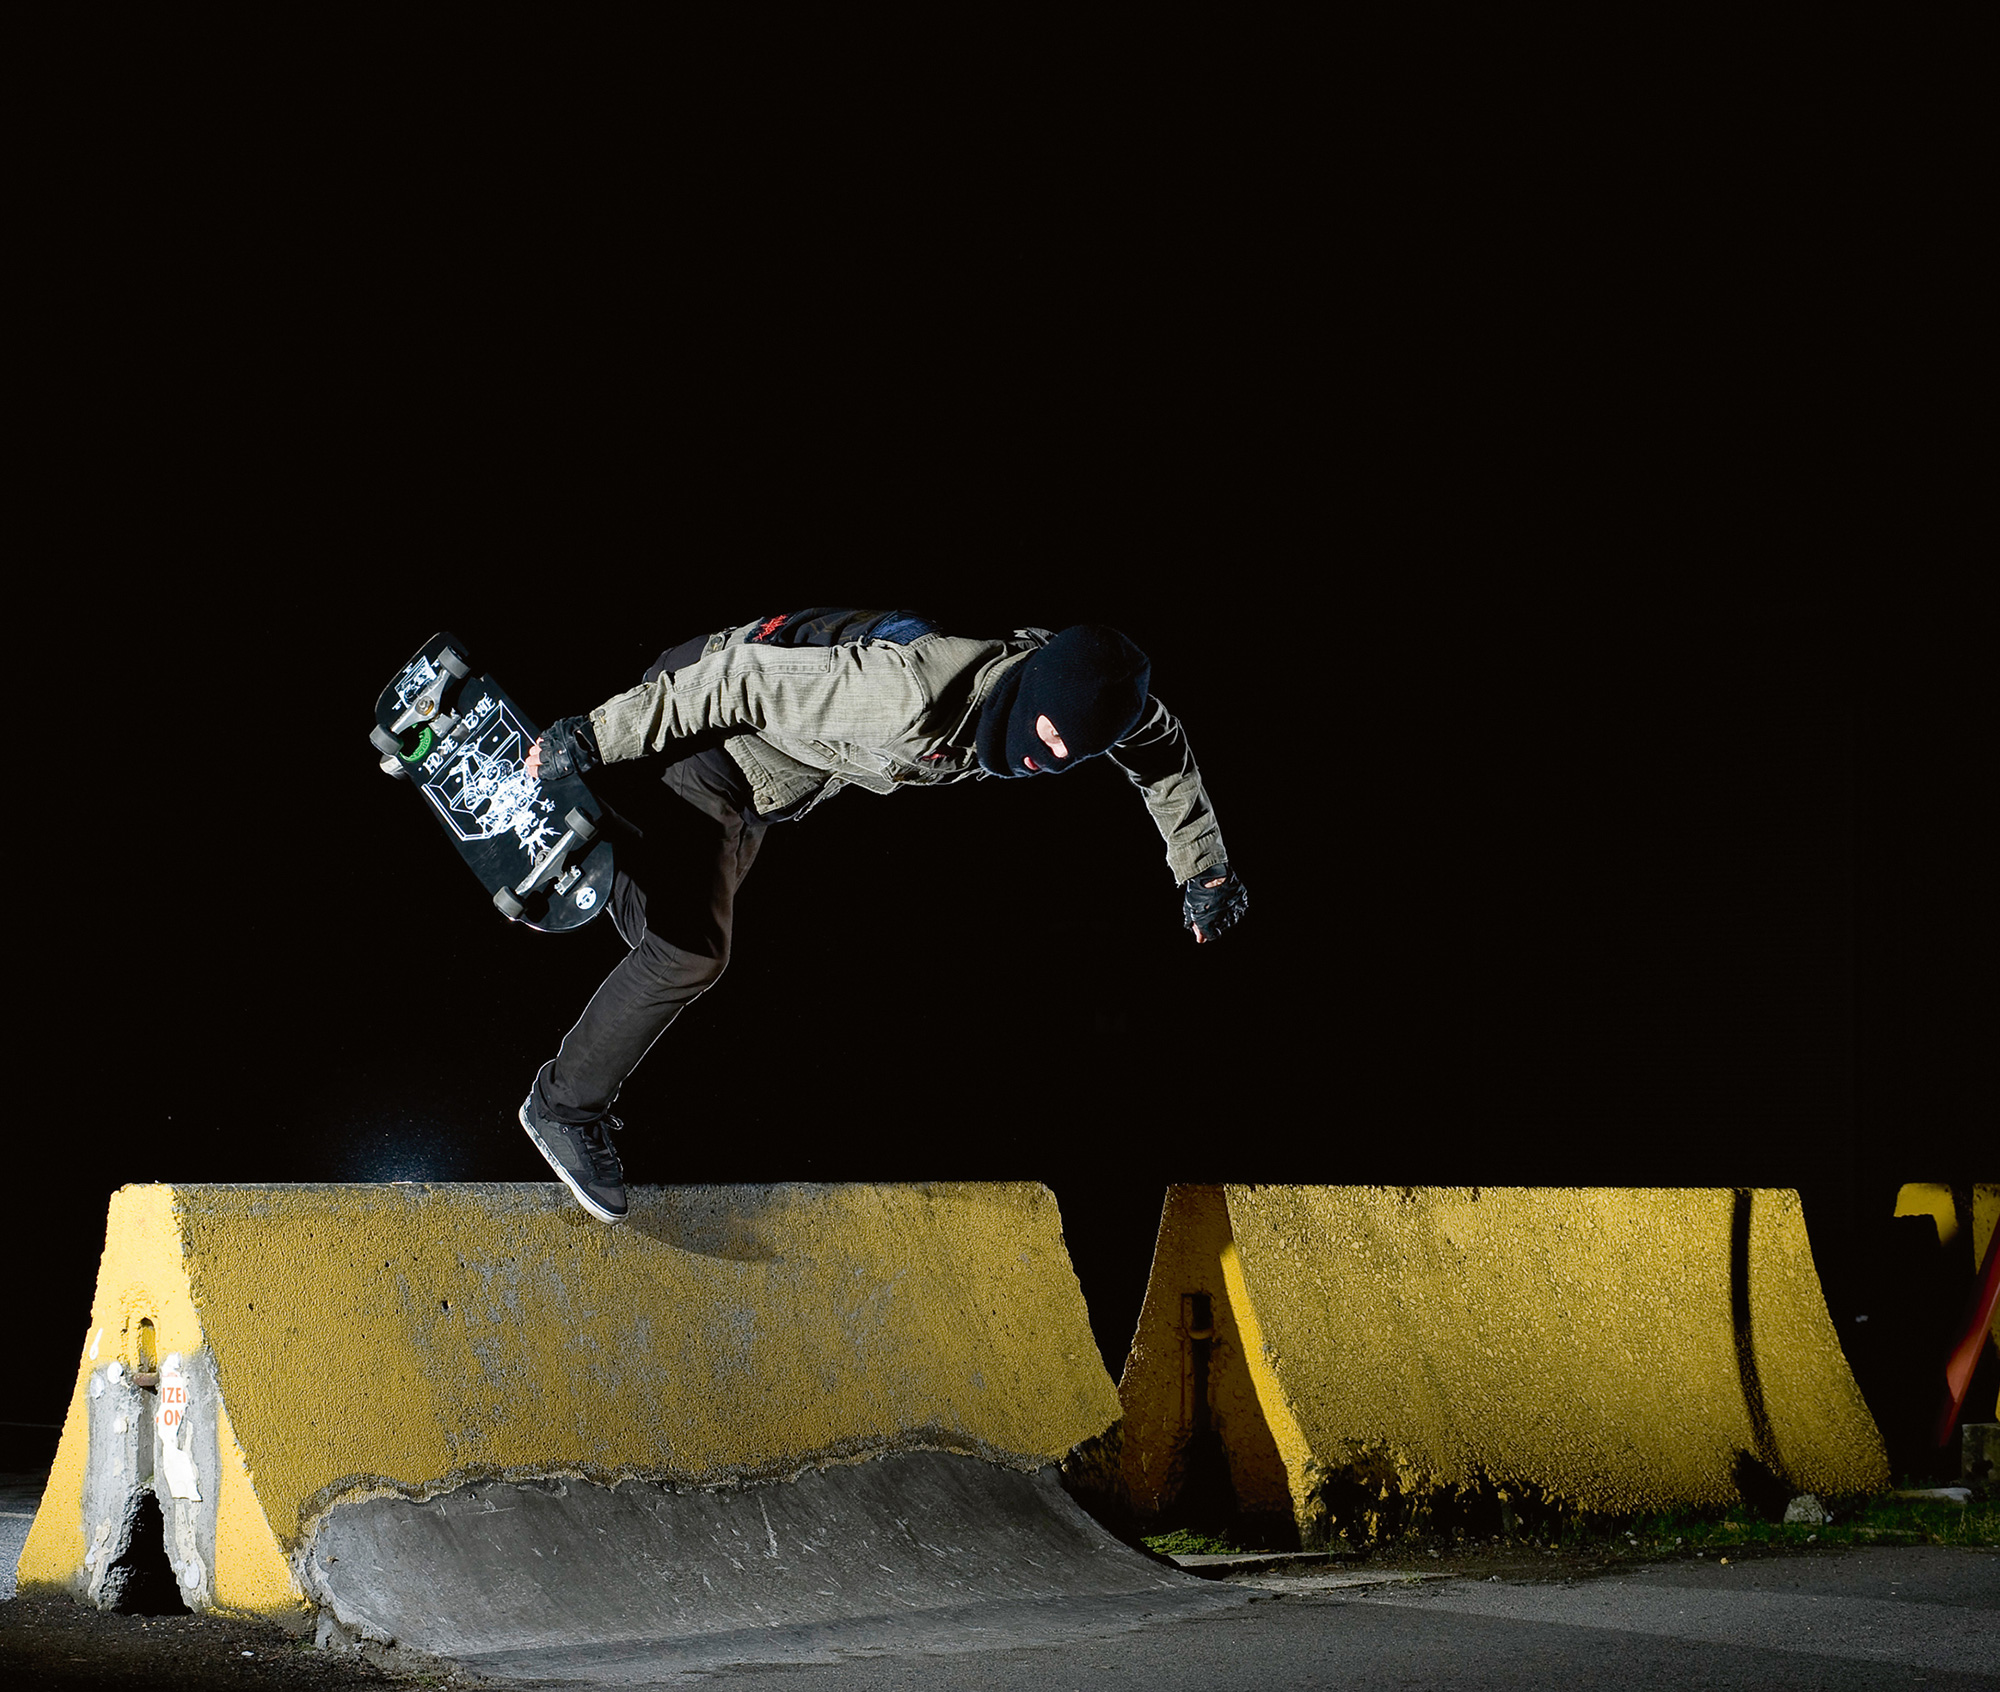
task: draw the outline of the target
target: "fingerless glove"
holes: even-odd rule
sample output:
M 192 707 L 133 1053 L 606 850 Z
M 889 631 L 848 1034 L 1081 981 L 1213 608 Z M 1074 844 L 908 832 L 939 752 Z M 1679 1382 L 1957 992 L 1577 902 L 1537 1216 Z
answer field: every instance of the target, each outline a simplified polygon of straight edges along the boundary
M 541 779 L 548 780 L 584 774 L 601 765 L 602 759 L 588 715 L 561 719 L 545 730 L 540 739 L 541 754 Z
M 1247 911 L 1248 895 L 1243 883 L 1225 863 L 1213 867 L 1185 883 L 1183 889 L 1183 927 L 1198 930 L 1202 938 L 1211 941 L 1240 921 Z M 1219 878 L 1219 883 L 1212 887 L 1206 884 Z

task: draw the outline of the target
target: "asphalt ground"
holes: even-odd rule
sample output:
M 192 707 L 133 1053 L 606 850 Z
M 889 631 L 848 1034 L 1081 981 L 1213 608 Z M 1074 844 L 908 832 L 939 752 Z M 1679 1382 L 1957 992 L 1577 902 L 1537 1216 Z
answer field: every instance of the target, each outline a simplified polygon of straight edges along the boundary
M 0 1473 L 0 1601 L 14 1597 L 16 1564 L 23 1548 L 41 1493 L 41 1477 Z
M 1030 1650 L 728 1672 L 712 1682 L 733 1692 L 890 1692 L 899 1688 L 1020 1692 L 1194 1692 L 1198 1688 L 1315 1692 L 1319 1689 L 1453 1688 L 1471 1692 L 1547 1692 L 1553 1687 L 1756 1689 L 1839 1692 L 2000 1687 L 2000 1555 L 1929 1548 L 1897 1548 L 1717 1567 L 1667 1564 L 1590 1579 L 1517 1582 L 1455 1578 L 1374 1587 L 1274 1592 L 1243 1609 L 1044 1653 Z
M 1377 1570 L 1249 1577 L 1256 1594 L 1244 1608 L 1047 1649 L 1017 1649 L 724 1671 L 709 1682 L 734 1692 L 855 1692 L 886 1689 L 1186 1692 L 1212 1688 L 1281 1689 L 1463 1688 L 1468 1692 L 1548 1692 L 1549 1687 L 1835 1689 L 2000 1688 L 2000 1552 L 1901 1546 L 1737 1561 L 1698 1558 L 1608 1569 L 1581 1559 L 1508 1575 Z M 687 1685 L 694 1681 L 634 1679 L 628 1685 Z

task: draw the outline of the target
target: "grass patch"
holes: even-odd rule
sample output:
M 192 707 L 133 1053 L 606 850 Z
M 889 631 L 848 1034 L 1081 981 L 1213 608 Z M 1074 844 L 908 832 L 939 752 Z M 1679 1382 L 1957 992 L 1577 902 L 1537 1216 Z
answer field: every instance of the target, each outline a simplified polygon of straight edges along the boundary
M 1462 1552 L 1513 1550 L 1640 1558 L 1760 1552 L 1770 1554 L 1873 1545 L 1926 1545 L 1968 1548 L 2000 1548 L 2000 1500 L 1976 1498 L 1968 1505 L 1884 1497 L 1835 1501 L 1830 1506 L 1831 1521 L 1817 1524 L 1783 1522 L 1745 1506 L 1630 1516 L 1565 1516 L 1519 1535 L 1409 1534 L 1381 1542 L 1375 1550 L 1392 1554 L 1431 1549 Z
M 1199 1555 L 1242 1555 L 1258 1549 L 1244 1547 L 1212 1534 L 1186 1529 L 1179 1529 L 1170 1533 L 1143 1538 L 1143 1543 L 1154 1552 L 1168 1556 Z
M 1886 1496 L 1843 1507 L 1833 1505 L 1831 1522 L 1818 1525 L 1769 1521 L 1737 1508 L 1721 1513 L 1683 1513 L 1643 1518 L 1631 1524 L 1624 1535 L 1651 1550 L 1725 1551 L 1733 1547 L 1790 1550 L 1812 1547 L 1908 1544 L 1982 1548 L 2000 1547 L 2000 1501 L 1976 1499 L 1966 1507 L 1938 1501 L 1896 1499 Z
M 1457 1528 L 1422 1527 L 1383 1535 L 1361 1546 L 1340 1542 L 1329 1548 L 1345 1557 L 1557 1555 L 1611 1560 L 1793 1553 L 1875 1545 L 1916 1545 L 2000 1549 L 2000 1498 L 1977 1498 L 1969 1505 L 1884 1497 L 1828 1501 L 1833 1519 L 1825 1524 L 1786 1523 L 1748 1506 L 1627 1516 L 1549 1514 L 1539 1522 L 1496 1533 Z M 1149 1549 L 1164 1555 L 1238 1555 L 1268 1550 L 1265 1546 L 1239 1544 L 1225 1534 L 1185 1529 L 1144 1538 Z

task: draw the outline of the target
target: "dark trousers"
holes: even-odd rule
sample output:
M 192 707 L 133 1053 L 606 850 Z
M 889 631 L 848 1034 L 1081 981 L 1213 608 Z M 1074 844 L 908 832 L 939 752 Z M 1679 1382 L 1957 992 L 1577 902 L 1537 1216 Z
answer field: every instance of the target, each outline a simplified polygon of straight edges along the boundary
M 673 797 L 662 799 L 643 831 L 629 826 L 617 835 L 618 862 L 608 912 L 628 954 L 608 975 L 535 1083 L 540 1107 L 561 1121 L 588 1121 L 610 1107 L 624 1082 L 680 1011 L 720 978 L 728 962 L 735 892 L 750 868 L 769 825 L 753 811 L 742 772 L 716 744 L 669 764 L 663 780 Z

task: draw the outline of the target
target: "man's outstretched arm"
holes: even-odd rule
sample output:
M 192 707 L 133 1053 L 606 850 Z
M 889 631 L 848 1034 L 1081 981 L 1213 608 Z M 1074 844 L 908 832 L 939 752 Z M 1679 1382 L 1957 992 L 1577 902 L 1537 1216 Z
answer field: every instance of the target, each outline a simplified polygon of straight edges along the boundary
M 1220 935 L 1243 918 L 1248 902 L 1246 889 L 1229 865 L 1222 839 L 1184 728 L 1156 697 L 1149 696 L 1139 722 L 1108 754 L 1138 788 L 1166 844 L 1168 864 L 1183 888 L 1183 923 L 1201 944 Z

